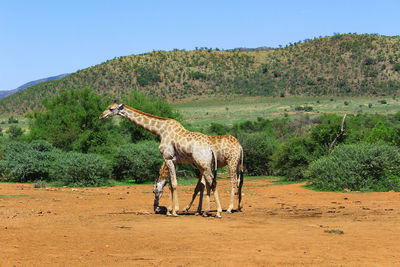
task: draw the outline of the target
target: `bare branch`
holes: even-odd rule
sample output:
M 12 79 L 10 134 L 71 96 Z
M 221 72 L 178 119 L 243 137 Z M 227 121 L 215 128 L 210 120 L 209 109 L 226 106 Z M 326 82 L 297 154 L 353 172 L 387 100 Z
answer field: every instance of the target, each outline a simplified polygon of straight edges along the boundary
M 329 152 L 330 150 L 329 154 L 332 154 L 334 150 L 335 149 L 333 149 L 336 142 L 338 138 L 342 136 L 344 133 L 344 125 L 347 114 L 345 114 L 342 120 L 341 129 L 340 131 L 336 136 L 332 142 L 329 146 Z

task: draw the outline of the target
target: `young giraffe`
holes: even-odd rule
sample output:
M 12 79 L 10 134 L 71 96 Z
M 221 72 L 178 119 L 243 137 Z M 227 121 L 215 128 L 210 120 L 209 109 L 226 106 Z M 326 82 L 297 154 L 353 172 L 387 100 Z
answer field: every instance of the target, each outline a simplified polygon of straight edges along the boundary
M 220 168 L 228 165 L 232 188 L 231 193 L 230 204 L 227 210 L 227 213 L 231 213 L 234 205 L 234 196 L 237 191 L 238 197 L 238 210 L 241 210 L 241 192 L 243 181 L 243 151 L 242 147 L 237 139 L 230 135 L 224 135 L 220 136 L 208 136 L 215 150 L 217 157 L 217 167 Z M 169 173 L 164 162 L 160 170 L 160 175 L 156 181 L 154 190 L 155 198 L 159 200 L 161 198 L 163 187 L 165 186 Z M 199 191 L 200 193 L 200 198 L 197 212 L 201 213 L 203 191 L 204 189 L 204 181 L 202 178 L 196 186 L 192 199 L 188 206 L 183 211 L 188 211 L 193 203 Z M 209 199 L 207 199 L 205 214 L 209 208 Z M 158 211 L 158 205 L 155 207 L 155 211 Z
M 176 172 L 175 168 L 176 164 L 189 164 L 193 163 L 199 170 L 201 174 L 205 178 L 208 198 L 212 189 L 217 207 L 217 212 L 216 217 L 220 219 L 222 210 L 220 203 L 216 186 L 213 175 L 216 170 L 217 165 L 217 161 L 214 150 L 210 141 L 205 134 L 191 132 L 187 130 L 179 123 L 172 119 L 164 118 L 151 115 L 127 106 L 123 104 L 118 104 L 114 102 L 99 117 L 100 120 L 117 115 L 121 116 L 128 119 L 133 123 L 154 134 L 159 138 L 161 142 L 159 150 L 163 157 L 170 174 L 171 179 L 170 186 L 170 203 L 167 215 L 172 216 L 177 216 L 177 212 L 179 208 L 177 192 L 177 185 Z

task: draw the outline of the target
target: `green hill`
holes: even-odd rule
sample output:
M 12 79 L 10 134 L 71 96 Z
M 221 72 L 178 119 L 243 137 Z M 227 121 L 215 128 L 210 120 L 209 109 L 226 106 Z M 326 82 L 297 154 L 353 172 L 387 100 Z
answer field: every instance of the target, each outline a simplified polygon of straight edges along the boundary
M 42 108 L 42 99 L 65 89 L 88 87 L 105 96 L 120 99 L 132 90 L 165 98 L 171 102 L 202 96 L 249 95 L 279 96 L 304 95 L 338 95 L 342 96 L 397 95 L 400 87 L 400 37 L 392 37 L 372 35 L 343 34 L 295 43 L 283 48 L 267 50 L 251 50 L 243 49 L 227 51 L 218 51 L 207 49 L 188 51 L 160 51 L 117 58 L 89 68 L 81 70 L 57 81 L 53 81 L 39 84 L 0 100 L 0 113 L 23 113 Z

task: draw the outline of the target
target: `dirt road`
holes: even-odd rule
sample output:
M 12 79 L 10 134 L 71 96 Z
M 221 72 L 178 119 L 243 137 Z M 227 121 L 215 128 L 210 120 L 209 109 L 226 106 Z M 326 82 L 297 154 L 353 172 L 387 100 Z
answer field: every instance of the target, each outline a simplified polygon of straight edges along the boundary
M 244 211 L 231 214 L 224 214 L 222 219 L 200 217 L 189 214 L 175 218 L 153 214 L 152 207 L 153 202 L 152 185 L 121 186 L 106 188 L 36 188 L 26 184 L 0 184 L 0 266 L 274 266 L 278 265 L 331 266 L 400 266 L 400 193 L 337 193 L 315 192 L 302 188 L 299 184 L 285 185 L 273 185 L 271 180 L 246 181 L 244 188 Z M 179 186 L 179 198 L 181 209 L 189 202 L 194 186 Z M 223 208 L 227 207 L 229 199 L 229 181 L 221 180 L 218 185 Z M 160 204 L 166 206 L 169 199 L 167 191 Z

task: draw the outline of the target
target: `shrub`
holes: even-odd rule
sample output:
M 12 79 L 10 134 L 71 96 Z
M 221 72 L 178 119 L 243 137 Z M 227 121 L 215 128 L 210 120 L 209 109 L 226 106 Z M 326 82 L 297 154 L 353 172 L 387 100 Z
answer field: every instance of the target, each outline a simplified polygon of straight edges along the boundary
M 23 135 L 24 131 L 21 127 L 15 125 L 11 125 L 6 132 L 8 134 L 9 134 L 10 139 L 18 139 Z
M 226 135 L 227 133 L 227 131 L 224 125 L 217 123 L 211 123 L 211 124 L 208 129 L 208 133 L 212 134 L 221 135 Z
M 110 177 L 110 164 L 102 156 L 94 154 L 85 154 L 74 152 L 70 152 L 66 153 L 59 153 L 51 166 L 50 173 L 51 180 L 61 181 L 63 185 L 72 186 L 101 186 L 108 185 L 108 181 Z
M 25 182 L 39 180 L 49 180 L 49 171 L 51 164 L 55 157 L 55 153 L 46 151 L 37 150 L 32 146 L 23 143 L 9 142 L 4 145 L 4 154 L 3 158 L 0 162 L 0 172 L 12 181 L 21 182 Z
M 30 147 L 35 150 L 43 152 L 48 152 L 53 150 L 54 148 L 51 143 L 48 142 L 44 140 L 35 140 L 30 143 Z
M 135 144 L 130 144 L 122 146 L 117 149 L 113 158 L 112 167 L 113 177 L 117 180 L 133 180 L 138 183 L 142 183 L 148 181 L 154 181 L 159 174 L 159 169 L 163 163 L 163 159 L 158 149 L 158 142 L 146 141 Z
M 271 160 L 272 155 L 278 146 L 278 141 L 272 137 L 269 136 L 263 133 L 254 133 L 252 134 L 246 134 L 239 137 L 242 146 L 244 151 L 244 163 L 246 167 L 248 175 L 269 175 L 273 173 L 269 164 Z
M 272 168 L 277 175 L 285 176 L 285 180 L 292 181 L 304 179 L 304 172 L 308 167 L 311 162 L 323 154 L 323 150 L 320 145 L 319 145 L 309 137 L 297 137 L 291 139 L 283 144 L 277 149 L 273 155 L 271 164 Z
M 11 124 L 18 123 L 19 122 L 17 118 L 14 118 L 12 115 L 10 118 L 9 116 L 8 123 Z
M 331 155 L 323 157 L 312 163 L 306 173 L 306 177 L 319 189 L 328 190 L 343 190 L 345 189 L 365 191 L 386 191 L 391 190 L 400 191 L 400 154 L 398 148 L 382 143 L 376 144 L 360 144 L 344 145 L 337 147 L 335 153 Z

